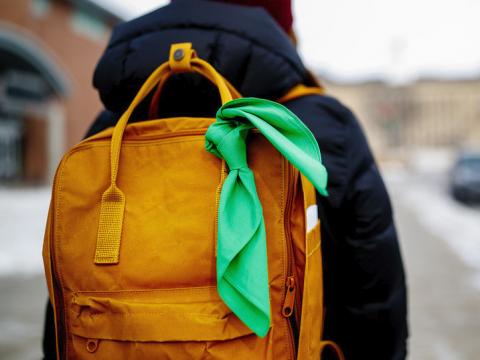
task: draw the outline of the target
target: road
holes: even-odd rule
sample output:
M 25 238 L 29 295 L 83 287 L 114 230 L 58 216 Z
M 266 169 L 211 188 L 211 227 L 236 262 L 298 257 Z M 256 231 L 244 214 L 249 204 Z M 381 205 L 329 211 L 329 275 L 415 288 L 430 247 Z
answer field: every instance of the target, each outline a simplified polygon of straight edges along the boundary
M 480 210 L 466 207 L 451 200 L 446 192 L 445 173 L 428 173 L 408 172 L 402 171 L 386 172 L 387 184 L 393 200 L 396 221 L 401 240 L 401 246 L 407 272 L 409 291 L 410 351 L 409 360 L 477 360 L 480 353 L 480 246 Z M 41 194 L 19 192 L 14 194 L 0 190 L 0 259 L 11 259 L 9 267 L 0 266 L 0 359 L 9 360 L 40 359 L 41 336 L 44 302 L 46 292 L 41 272 L 39 253 L 41 237 L 36 234 L 43 225 L 44 219 L 38 214 L 45 214 L 48 197 L 43 189 Z M 12 196 L 16 198 L 24 196 L 22 211 L 31 215 L 25 221 L 32 221 L 32 226 L 25 227 L 23 223 L 15 225 L 15 212 L 10 210 L 12 202 L 9 202 L 9 211 L 1 207 L 2 201 Z M 5 243 L 8 233 L 15 233 L 14 226 L 21 226 L 18 242 L 28 242 L 25 228 L 33 229 L 35 243 L 11 246 Z M 16 263 L 21 264 L 26 260 L 22 254 L 25 248 L 34 249 L 30 256 L 35 257 L 31 262 L 37 265 L 20 274 L 12 270 Z M 28 205 L 30 198 L 33 203 Z

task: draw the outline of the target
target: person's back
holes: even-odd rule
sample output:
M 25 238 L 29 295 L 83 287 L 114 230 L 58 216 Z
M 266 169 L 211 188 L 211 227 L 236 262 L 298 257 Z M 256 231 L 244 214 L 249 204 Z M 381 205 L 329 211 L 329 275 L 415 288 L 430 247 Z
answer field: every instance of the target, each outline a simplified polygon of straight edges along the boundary
M 325 337 L 339 343 L 348 359 L 405 359 L 407 333 L 405 279 L 388 196 L 359 124 L 351 112 L 334 99 L 328 96 L 312 95 L 289 101 L 285 105 L 302 119 L 314 134 L 321 149 L 324 163 L 329 173 L 328 198 L 318 197 L 319 212 L 322 220 L 322 243 L 324 258 L 325 298 L 326 308 Z M 91 128 L 90 135 L 114 124 L 150 73 L 167 58 L 171 43 L 192 41 L 200 57 L 206 59 L 245 96 L 259 97 L 276 100 L 298 84 L 310 84 L 311 78 L 298 56 L 288 36 L 263 9 L 196 0 L 178 0 L 170 5 L 116 28 L 109 45 L 95 72 L 94 83 L 107 110 Z M 203 79 L 189 75 L 179 75 L 167 82 L 158 107 L 159 117 L 186 115 L 193 116 L 213 116 L 219 105 L 216 89 Z M 145 106 L 137 111 L 136 118 L 144 118 L 148 110 Z M 182 94 L 182 107 L 178 102 L 178 94 Z

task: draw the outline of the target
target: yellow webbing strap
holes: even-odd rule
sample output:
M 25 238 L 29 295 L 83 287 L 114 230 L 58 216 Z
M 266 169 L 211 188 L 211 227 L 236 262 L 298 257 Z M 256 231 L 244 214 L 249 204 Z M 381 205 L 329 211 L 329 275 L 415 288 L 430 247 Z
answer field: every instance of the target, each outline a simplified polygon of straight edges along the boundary
M 323 298 L 323 281 L 320 285 L 321 293 L 313 291 L 311 279 L 315 279 L 316 274 L 323 278 L 322 266 L 321 243 L 321 238 L 320 229 L 318 228 L 316 233 L 312 230 L 306 234 L 306 254 L 304 280 L 304 297 L 313 297 L 320 302 L 316 304 L 317 309 L 313 308 L 308 308 L 307 302 L 304 302 L 302 308 L 302 319 L 299 333 L 298 360 L 311 359 L 312 341 L 318 353 L 317 359 L 322 359 L 322 353 L 327 347 L 335 354 L 338 360 L 345 360 L 344 354 L 338 344 L 332 341 L 323 339 L 323 331 L 324 313 L 318 310 L 318 308 L 324 308 Z M 317 201 L 315 189 L 311 182 L 302 174 L 301 179 L 306 217 L 308 217 L 307 209 L 312 205 L 317 204 Z M 321 326 L 319 344 L 312 338 L 311 332 L 318 324 L 312 319 L 313 313 L 317 320 L 320 317 Z M 312 236 L 318 236 L 318 239 L 312 238 Z
M 126 199 L 122 191 L 117 185 L 117 178 L 123 133 L 130 117 L 136 107 L 155 87 L 163 79 L 175 71 L 190 71 L 199 73 L 207 78 L 218 87 L 223 105 L 231 100 L 236 94 L 232 93 L 222 76 L 208 63 L 196 57 L 190 43 L 173 44 L 169 60 L 158 67 L 148 78 L 140 89 L 130 105 L 117 122 L 112 135 L 110 153 L 110 162 L 111 178 L 110 185 L 102 196 L 96 247 L 94 262 L 98 264 L 117 264 L 119 260 L 120 247 Z M 185 64 L 185 57 L 189 61 L 189 65 Z
M 117 264 L 119 261 L 119 251 L 125 205 L 125 197 L 121 190 L 114 184 L 102 195 L 99 225 L 98 229 L 95 259 L 95 264 Z
M 309 87 L 305 85 L 301 84 L 298 84 L 291 89 L 284 95 L 277 100 L 277 102 L 282 103 L 284 103 L 294 99 L 309 95 L 324 95 L 325 93 L 325 89 L 321 87 Z

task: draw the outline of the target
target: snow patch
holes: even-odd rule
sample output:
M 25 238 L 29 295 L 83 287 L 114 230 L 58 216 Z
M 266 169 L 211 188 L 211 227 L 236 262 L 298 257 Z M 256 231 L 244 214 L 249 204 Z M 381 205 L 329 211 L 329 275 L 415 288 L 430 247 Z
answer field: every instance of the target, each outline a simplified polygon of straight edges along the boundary
M 38 325 L 34 324 L 17 321 L 2 320 L 0 323 L 0 333 L 2 334 L 2 338 L 0 340 L 0 345 L 5 344 L 11 345 L 16 344 L 20 344 L 26 340 L 24 339 L 34 339 L 38 337 Z
M 429 166 L 423 166 L 421 161 L 416 164 L 415 171 L 402 171 L 398 169 L 384 169 L 385 179 L 390 188 L 398 193 L 396 197 L 397 201 L 414 213 L 421 224 L 433 235 L 447 243 L 454 253 L 458 255 L 466 265 L 473 269 L 474 273 L 471 280 L 471 284 L 475 289 L 480 289 L 480 209 L 462 204 L 453 199 L 449 193 L 446 168 L 448 162 L 446 154 L 437 155 Z
M 403 199 L 418 216 L 421 222 L 436 236 L 446 241 L 455 252 L 462 257 L 466 264 L 480 271 L 480 212 L 473 208 L 467 207 L 450 198 L 447 192 L 443 193 L 437 192 L 426 184 L 411 185 Z
M 0 276 L 6 276 L 16 274 L 39 274 L 43 272 L 42 248 L 44 233 L 51 193 L 49 188 L 0 188 Z
M 436 174 L 447 172 L 453 165 L 456 155 L 456 150 L 449 148 L 438 148 L 418 147 L 414 149 L 410 149 L 408 159 L 410 170 L 422 173 Z

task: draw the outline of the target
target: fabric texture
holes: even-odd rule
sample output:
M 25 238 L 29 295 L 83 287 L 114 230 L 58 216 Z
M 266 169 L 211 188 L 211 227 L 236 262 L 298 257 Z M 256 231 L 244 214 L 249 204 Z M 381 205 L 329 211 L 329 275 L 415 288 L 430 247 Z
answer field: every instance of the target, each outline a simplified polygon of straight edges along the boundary
M 317 142 L 308 128 L 290 111 L 279 103 L 257 98 L 242 98 L 225 103 L 216 114 L 216 122 L 210 126 L 206 134 L 206 149 L 213 154 L 225 160 L 229 168 L 229 173 L 222 187 L 218 212 L 217 283 L 219 294 L 236 315 L 259 336 L 265 336 L 270 328 L 270 307 L 268 283 L 268 267 L 265 226 L 262 207 L 256 189 L 254 175 L 247 163 L 246 138 L 251 129 L 256 128 L 270 141 L 275 148 L 307 177 L 322 195 L 326 196 L 327 172 L 321 161 L 321 157 Z
M 405 276 L 389 197 L 359 122 L 352 112 L 331 96 L 311 95 L 284 104 L 300 118 L 312 132 L 322 152 L 322 161 L 328 171 L 328 197 L 318 197 L 319 214 L 322 220 L 322 245 L 324 269 L 326 315 L 324 337 L 335 341 L 342 347 L 348 360 L 401 360 L 406 358 L 408 330 Z M 92 125 L 89 135 L 115 124 L 120 114 L 129 104 L 143 82 L 158 65 L 167 60 L 170 43 L 191 41 L 199 56 L 208 61 L 245 96 L 278 99 L 294 86 L 303 83 L 308 84 L 309 76 L 296 51 L 284 32 L 264 9 L 197 0 L 178 0 L 173 3 L 144 16 L 117 26 L 104 53 L 97 66 L 93 80 L 106 109 Z M 181 74 L 171 78 L 165 86 L 159 105 L 160 117 L 187 115 L 200 116 L 214 116 L 220 105 L 217 89 L 198 77 Z M 54 349 L 48 346 L 53 333 L 46 332 L 46 358 L 54 358 Z M 137 118 L 145 117 L 148 110 L 148 101 L 133 116 Z

